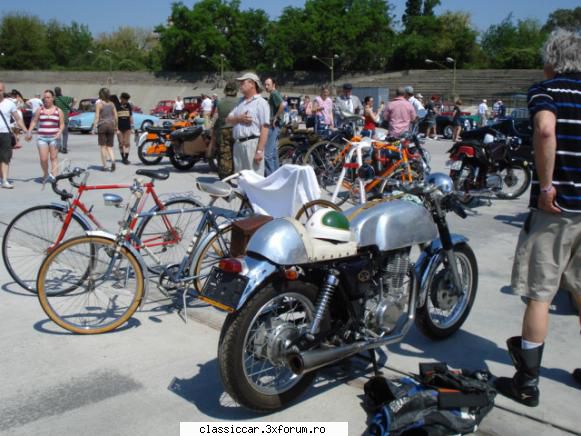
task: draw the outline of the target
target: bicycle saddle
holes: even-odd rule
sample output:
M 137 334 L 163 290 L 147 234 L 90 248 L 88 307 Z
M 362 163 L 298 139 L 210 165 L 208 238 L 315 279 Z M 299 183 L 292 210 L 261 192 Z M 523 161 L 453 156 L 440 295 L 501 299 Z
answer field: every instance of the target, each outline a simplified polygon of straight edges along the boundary
M 148 177 L 157 180 L 166 180 L 168 179 L 170 175 L 169 171 L 165 170 L 140 169 L 136 171 L 136 175 L 140 175 Z
M 199 180 L 196 180 L 196 185 L 199 190 L 205 192 L 211 196 L 218 197 L 227 197 L 231 195 L 232 191 L 232 186 L 225 182 L 219 180 L 211 182 L 203 182 Z

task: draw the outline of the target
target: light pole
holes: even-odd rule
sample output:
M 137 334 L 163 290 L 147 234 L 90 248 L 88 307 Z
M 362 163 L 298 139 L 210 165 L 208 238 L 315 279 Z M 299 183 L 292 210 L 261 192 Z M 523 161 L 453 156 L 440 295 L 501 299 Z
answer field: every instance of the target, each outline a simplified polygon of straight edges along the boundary
M 110 50 L 105 48 L 104 53 L 108 54 L 109 64 L 109 76 L 107 80 L 108 85 L 109 87 L 111 86 L 113 81 L 112 74 L 112 56 L 114 53 Z M 95 53 L 91 50 L 87 50 L 87 53 L 91 55 Z
M 455 59 L 450 57 L 446 57 L 445 62 L 449 63 L 453 63 L 453 69 L 452 90 L 452 98 L 454 99 L 456 96 L 456 61 Z M 449 70 L 450 68 L 441 62 L 430 59 L 425 59 L 426 64 L 435 64 L 444 69 L 448 69 Z
M 329 68 L 331 73 L 331 81 L 332 95 L 335 95 L 334 73 L 334 65 L 335 59 L 339 59 L 339 55 L 335 54 L 329 58 L 321 58 L 315 55 L 312 55 L 312 59 L 314 59 L 320 62 Z M 326 62 L 322 59 L 330 60 L 330 63 Z
M 217 87 L 221 87 L 224 79 L 224 61 L 226 60 L 226 56 L 222 53 L 221 52 L 219 56 L 220 60 L 220 75 L 219 82 L 217 86 Z M 213 59 L 201 53 L 200 58 L 204 59 L 211 63 L 215 65 Z

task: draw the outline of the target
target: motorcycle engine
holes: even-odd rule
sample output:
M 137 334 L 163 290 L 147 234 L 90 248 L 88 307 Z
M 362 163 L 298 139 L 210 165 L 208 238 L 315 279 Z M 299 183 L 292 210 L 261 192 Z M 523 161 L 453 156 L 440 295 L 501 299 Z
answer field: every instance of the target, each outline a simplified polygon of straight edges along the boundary
M 378 287 L 370 289 L 366 299 L 364 323 L 366 328 L 374 334 L 379 335 L 391 332 L 395 327 L 401 318 L 407 311 L 407 306 L 409 301 L 410 283 L 409 271 L 410 269 L 410 258 L 409 260 L 410 247 L 387 253 L 377 278 L 378 282 Z

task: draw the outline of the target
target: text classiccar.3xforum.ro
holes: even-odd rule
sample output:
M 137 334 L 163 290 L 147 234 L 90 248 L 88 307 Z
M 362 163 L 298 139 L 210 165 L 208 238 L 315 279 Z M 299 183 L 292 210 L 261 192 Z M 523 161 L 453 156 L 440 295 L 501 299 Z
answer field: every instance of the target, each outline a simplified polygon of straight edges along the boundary
M 216 425 L 206 424 L 199 427 L 199 434 L 282 434 L 315 434 L 325 434 L 326 430 L 325 426 L 314 426 L 310 428 L 306 426 L 287 426 L 279 424 L 275 425 L 263 424 L 262 426 L 244 425 Z

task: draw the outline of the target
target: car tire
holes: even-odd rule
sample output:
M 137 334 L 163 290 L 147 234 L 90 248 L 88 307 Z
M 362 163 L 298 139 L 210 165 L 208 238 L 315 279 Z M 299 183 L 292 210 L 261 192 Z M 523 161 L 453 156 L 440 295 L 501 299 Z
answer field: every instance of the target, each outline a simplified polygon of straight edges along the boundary
M 141 125 L 141 130 L 144 131 L 145 131 L 147 127 L 150 127 L 154 125 L 153 121 L 149 120 L 144 120 Z
M 83 134 L 90 134 L 91 132 L 91 130 L 81 130 L 79 131 Z
M 453 126 L 450 124 L 444 127 L 442 131 L 444 138 L 448 139 L 452 139 L 453 135 Z

